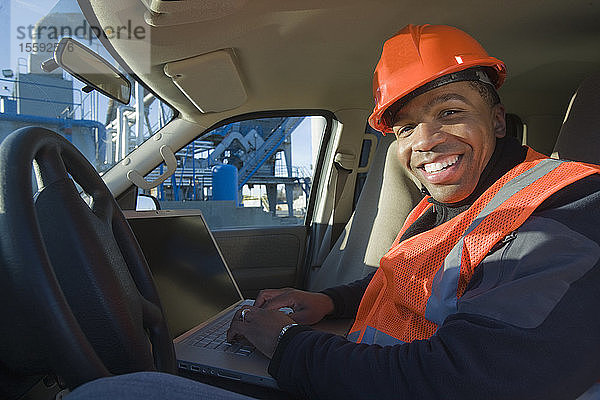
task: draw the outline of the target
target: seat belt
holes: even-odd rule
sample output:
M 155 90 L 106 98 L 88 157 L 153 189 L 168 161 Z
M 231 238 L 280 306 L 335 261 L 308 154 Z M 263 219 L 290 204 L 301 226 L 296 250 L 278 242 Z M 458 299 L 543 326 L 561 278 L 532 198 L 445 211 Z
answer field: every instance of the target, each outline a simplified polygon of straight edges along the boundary
M 337 172 L 332 218 L 332 233 L 330 239 L 330 243 L 329 250 L 331 250 L 342 232 L 346 224 L 346 221 L 338 222 L 340 217 L 339 208 L 339 201 L 341 197 L 348 177 L 352 172 L 352 168 L 355 158 L 353 154 L 336 153 L 333 162 Z
M 339 218 L 339 202 L 349 174 L 353 171 L 351 168 L 354 162 L 355 156 L 352 154 L 336 153 L 334 159 L 333 164 L 336 170 L 337 176 L 335 180 L 334 202 L 330 219 L 331 225 L 331 229 L 328 227 L 324 230 L 317 228 L 313 231 L 312 240 L 320 243 L 311 257 L 310 267 L 311 271 L 320 268 L 323 262 L 331 250 L 344 229 L 346 222 L 337 222 Z

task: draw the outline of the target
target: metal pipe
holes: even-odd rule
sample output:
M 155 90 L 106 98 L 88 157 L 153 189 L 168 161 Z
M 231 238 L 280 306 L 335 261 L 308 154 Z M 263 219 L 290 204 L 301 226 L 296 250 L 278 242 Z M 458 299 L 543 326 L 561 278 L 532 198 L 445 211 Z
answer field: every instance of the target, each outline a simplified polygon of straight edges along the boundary
M 116 152 L 115 161 L 123 159 L 126 155 L 125 142 L 126 144 L 125 138 L 125 134 L 126 128 L 124 122 L 124 112 L 123 107 L 118 107 L 117 114 L 117 123 Z
M 155 97 L 152 93 L 150 93 L 143 97 L 143 99 L 144 107 L 148 107 L 153 103 L 156 98 Z
M 0 113 L 0 120 L 7 121 L 29 122 L 42 124 L 65 125 L 66 120 L 57 118 L 45 117 L 23 114 Z M 68 119 L 70 126 L 78 126 L 98 129 L 101 137 L 106 137 L 106 129 L 104 125 L 98 121 L 86 120 L 78 120 Z
M 135 87 L 135 94 L 136 102 L 135 106 L 136 114 L 135 113 L 136 121 L 136 146 L 142 145 L 140 144 L 143 143 L 143 139 L 145 116 L 145 111 L 143 95 L 143 87 L 136 80 Z

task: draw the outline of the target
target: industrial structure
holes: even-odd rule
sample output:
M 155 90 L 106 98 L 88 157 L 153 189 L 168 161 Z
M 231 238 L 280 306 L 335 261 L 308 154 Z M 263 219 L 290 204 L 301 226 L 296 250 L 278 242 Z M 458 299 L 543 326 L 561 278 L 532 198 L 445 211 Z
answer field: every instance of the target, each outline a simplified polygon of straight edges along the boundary
M 123 105 L 106 99 L 94 91 L 87 93 L 80 91 L 82 85 L 58 69 L 51 73 L 43 72 L 40 66 L 52 53 L 31 51 L 26 58 L 19 58 L 17 71 L 3 69 L 1 80 L 5 93 L 0 95 L 0 140 L 19 127 L 35 125 L 46 127 L 59 133 L 72 142 L 102 174 L 165 125 L 174 116 L 171 109 L 137 83 L 133 81 L 133 105 Z M 225 125 L 202 136 L 177 153 L 178 169 L 167 181 L 151 191 L 166 208 L 180 207 L 183 201 L 187 206 L 201 208 L 198 202 L 223 201 L 235 208 L 244 206 L 243 188 L 261 185 L 266 189 L 266 205 L 261 200 L 257 206 L 274 217 L 280 203 L 284 216 L 294 217 L 294 199 L 302 195 L 309 198 L 311 170 L 292 167 L 291 135 L 305 117 L 282 117 L 250 120 Z M 85 24 L 75 0 L 61 0 L 36 26 L 76 27 Z M 85 37 L 85 44 L 100 53 L 101 46 L 95 38 Z M 58 40 L 41 36 L 33 37 L 33 42 L 44 43 Z M 148 176 L 161 174 L 164 166 L 160 166 Z
M 281 202 L 278 195 L 278 185 L 283 185 L 285 196 L 283 202 L 288 216 L 293 217 L 293 203 L 299 188 L 307 199 L 311 182 L 309 170 L 292 166 L 291 135 L 305 117 L 276 117 L 236 122 L 211 131 L 200 139 L 196 140 L 176 154 L 178 161 L 178 169 L 171 179 L 160 185 L 156 194 L 159 200 L 184 201 L 191 202 L 209 199 L 234 201 L 239 205 L 243 199 L 242 190 L 244 186 L 263 185 L 266 189 L 269 211 L 275 216 L 277 205 Z M 149 178 L 154 178 L 162 173 L 162 166 L 151 173 Z

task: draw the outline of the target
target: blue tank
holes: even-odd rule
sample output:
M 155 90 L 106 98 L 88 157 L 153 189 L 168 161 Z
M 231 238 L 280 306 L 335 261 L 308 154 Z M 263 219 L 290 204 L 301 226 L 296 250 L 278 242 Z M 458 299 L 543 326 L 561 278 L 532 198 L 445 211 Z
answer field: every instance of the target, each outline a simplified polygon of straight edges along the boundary
M 234 201 L 237 205 L 238 197 L 238 192 L 237 188 L 238 180 L 238 171 L 235 166 L 227 164 L 222 164 L 212 167 L 212 200 L 227 200 Z

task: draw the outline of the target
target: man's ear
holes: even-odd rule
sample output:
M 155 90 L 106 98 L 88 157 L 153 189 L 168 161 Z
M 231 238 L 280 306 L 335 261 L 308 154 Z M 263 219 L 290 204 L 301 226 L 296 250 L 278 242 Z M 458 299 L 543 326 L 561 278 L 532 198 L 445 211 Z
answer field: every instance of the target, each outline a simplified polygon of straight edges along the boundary
M 492 114 L 493 120 L 493 127 L 494 133 L 497 138 L 503 138 L 506 134 L 506 128 L 505 109 L 502 104 L 497 104 L 492 108 L 493 116 Z

